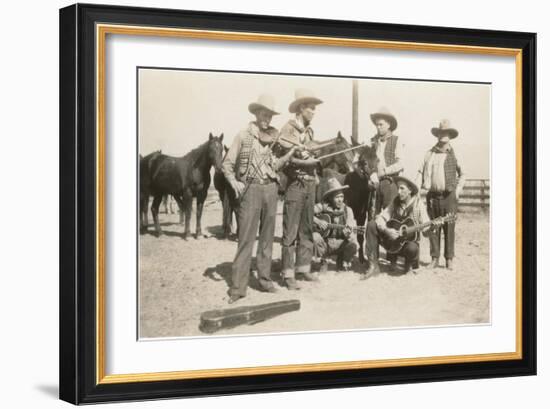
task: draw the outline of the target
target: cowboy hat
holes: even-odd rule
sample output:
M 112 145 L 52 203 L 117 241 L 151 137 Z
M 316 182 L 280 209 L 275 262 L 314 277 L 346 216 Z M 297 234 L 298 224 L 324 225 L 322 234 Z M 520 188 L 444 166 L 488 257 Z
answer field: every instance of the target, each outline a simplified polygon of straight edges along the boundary
M 272 95 L 267 94 L 263 94 L 259 96 L 257 101 L 249 104 L 248 109 L 250 113 L 255 114 L 260 109 L 264 109 L 268 111 L 273 115 L 278 115 L 279 113 L 275 111 L 275 101 Z
M 439 124 L 439 127 L 435 127 L 431 129 L 431 133 L 438 138 L 441 134 L 446 133 L 449 135 L 450 139 L 453 139 L 457 137 L 459 133 L 456 129 L 451 127 L 450 121 L 447 119 L 442 119 Z
M 387 108 L 383 107 L 382 107 L 377 111 L 379 112 L 372 113 L 370 116 L 372 122 L 376 125 L 376 120 L 381 118 L 382 119 L 386 120 L 390 125 L 390 130 L 393 131 L 397 128 L 397 121 L 394 115 L 390 113 L 390 112 Z
M 403 176 L 396 176 L 393 178 L 396 185 L 398 185 L 401 181 L 401 183 L 405 183 L 411 192 L 412 197 L 413 196 L 417 194 L 419 190 L 415 183 L 409 179 Z
M 302 104 L 307 104 L 312 103 L 316 105 L 323 103 L 323 101 L 318 98 L 314 96 L 313 92 L 307 89 L 299 89 L 295 91 L 295 99 L 289 106 L 289 112 L 293 113 L 297 113 L 298 107 Z
M 348 185 L 344 185 L 342 186 L 339 181 L 335 178 L 331 178 L 327 180 L 328 188 L 324 193 L 323 196 L 323 201 L 329 195 L 342 191 L 349 188 L 349 186 Z

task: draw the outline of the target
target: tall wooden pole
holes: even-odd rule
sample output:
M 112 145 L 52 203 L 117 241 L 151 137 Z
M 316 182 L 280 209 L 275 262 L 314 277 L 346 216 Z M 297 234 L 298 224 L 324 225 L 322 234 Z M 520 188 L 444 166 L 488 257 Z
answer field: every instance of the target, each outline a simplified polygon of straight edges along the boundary
M 353 145 L 359 144 L 358 137 L 358 106 L 359 102 L 358 97 L 358 84 L 357 80 L 353 80 L 352 83 L 352 133 L 351 137 Z

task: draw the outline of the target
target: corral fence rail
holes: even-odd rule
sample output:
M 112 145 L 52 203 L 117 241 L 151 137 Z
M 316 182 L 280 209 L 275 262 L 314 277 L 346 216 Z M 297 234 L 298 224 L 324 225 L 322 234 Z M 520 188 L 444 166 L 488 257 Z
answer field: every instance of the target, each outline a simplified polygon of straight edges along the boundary
M 462 194 L 459 199 L 459 209 L 464 211 L 477 209 L 488 210 L 490 203 L 490 186 L 489 179 L 467 179 L 463 189 Z M 206 207 L 219 201 L 218 193 L 212 185 L 209 189 L 207 198 L 205 202 Z
M 490 186 L 489 179 L 467 179 L 460 197 L 459 198 L 459 210 L 479 209 L 486 210 L 489 208 L 490 202 Z

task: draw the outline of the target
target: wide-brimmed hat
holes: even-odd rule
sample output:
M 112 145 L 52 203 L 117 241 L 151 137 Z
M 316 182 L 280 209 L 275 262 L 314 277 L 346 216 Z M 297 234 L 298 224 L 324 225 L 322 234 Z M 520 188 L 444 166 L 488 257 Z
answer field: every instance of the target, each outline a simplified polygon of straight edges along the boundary
M 298 107 L 302 104 L 307 104 L 312 103 L 316 105 L 323 103 L 323 101 L 315 96 L 311 90 L 305 89 L 297 89 L 295 92 L 295 99 L 289 106 L 289 112 L 293 113 L 297 113 Z
M 349 186 L 347 185 L 341 185 L 339 181 L 335 178 L 331 178 L 327 180 L 328 188 L 324 193 L 323 196 L 323 200 L 329 195 L 342 191 L 349 188 Z
M 397 121 L 395 117 L 387 108 L 383 107 L 382 107 L 376 112 L 371 114 L 370 117 L 372 122 L 376 125 L 376 120 L 380 118 L 381 118 L 387 121 L 390 125 L 390 130 L 393 131 L 397 128 Z
M 442 119 L 440 122 L 438 127 L 431 128 L 431 132 L 434 136 L 439 137 L 442 133 L 446 133 L 449 135 L 450 139 L 453 139 L 457 137 L 459 133 L 456 129 L 451 127 L 451 122 L 447 119 Z
M 280 113 L 275 111 L 275 101 L 273 97 L 269 94 L 261 94 L 256 102 L 249 103 L 248 109 L 250 113 L 255 114 L 257 110 L 262 109 L 268 110 L 273 115 L 277 115 Z
M 405 183 L 411 191 L 411 195 L 413 195 L 413 196 L 417 194 L 419 190 L 417 186 L 414 182 L 407 178 L 403 176 L 396 176 L 394 177 L 394 181 L 397 185 L 400 181 L 401 182 Z

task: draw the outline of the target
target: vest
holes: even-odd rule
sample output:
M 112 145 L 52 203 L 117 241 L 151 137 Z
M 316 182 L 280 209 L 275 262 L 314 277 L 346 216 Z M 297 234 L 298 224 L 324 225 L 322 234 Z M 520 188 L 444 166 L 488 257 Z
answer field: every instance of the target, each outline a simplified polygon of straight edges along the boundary
M 251 167 L 251 163 L 257 164 L 263 161 L 268 167 L 272 165 L 271 151 L 267 151 L 263 154 L 258 154 L 254 147 L 254 143 L 260 143 L 252 132 L 248 131 L 242 140 L 238 159 L 237 170 L 237 179 L 244 182 L 249 177 L 259 177 L 259 175 L 254 175 L 255 171 Z M 275 128 L 271 128 L 266 132 L 277 134 L 277 130 Z M 276 175 L 271 175 L 269 176 L 273 177 Z M 267 154 L 270 156 L 266 158 Z
M 415 203 L 414 201 L 407 207 L 402 215 L 397 214 L 397 209 L 401 209 L 400 200 L 399 196 L 396 196 L 393 200 L 394 211 L 392 215 L 390 217 L 399 221 L 402 221 L 410 217 L 414 219 L 413 214 L 414 207 Z
M 447 191 L 455 191 L 457 184 L 457 160 L 452 148 L 448 152 L 444 162 L 445 182 L 445 187 Z
M 396 163 L 395 151 L 398 140 L 398 136 L 393 134 L 387 139 L 384 151 L 384 157 L 386 166 L 390 166 Z M 372 141 L 372 148 L 376 151 L 378 147 L 379 140 L 377 136 L 376 136 L 371 139 Z
M 445 191 L 451 192 L 455 190 L 458 182 L 457 177 L 457 170 L 458 166 L 456 156 L 453 149 L 451 147 L 446 153 L 446 157 L 444 163 Z M 425 163 L 423 171 L 423 175 L 428 174 L 427 167 L 430 161 L 428 156 L 426 156 Z M 438 153 L 437 147 L 434 146 L 427 154 L 433 155 Z M 424 179 L 423 184 L 424 186 Z

